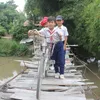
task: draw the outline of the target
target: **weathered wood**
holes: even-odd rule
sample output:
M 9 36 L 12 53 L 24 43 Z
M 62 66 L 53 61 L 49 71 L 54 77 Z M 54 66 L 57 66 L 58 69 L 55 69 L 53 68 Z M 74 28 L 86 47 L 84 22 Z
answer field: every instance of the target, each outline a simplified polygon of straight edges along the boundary
M 86 100 L 85 94 L 86 93 L 84 92 L 88 90 L 87 85 L 87 84 L 90 85 L 90 89 L 97 88 L 97 87 L 93 85 L 95 83 L 93 82 L 88 82 L 88 79 L 84 79 L 82 75 L 82 71 L 81 70 L 77 70 L 78 67 L 84 67 L 84 65 L 75 66 L 73 65 L 66 65 L 65 68 L 65 79 L 55 79 L 54 77 L 55 75 L 54 70 L 50 70 L 48 71 L 48 75 L 45 79 L 44 77 L 42 81 L 41 91 L 41 95 L 40 100 Z M 41 58 L 40 57 L 41 54 L 37 53 L 40 51 L 38 49 L 35 53 L 35 55 L 31 60 L 33 61 L 24 61 L 24 63 L 26 63 L 28 69 L 26 71 L 10 82 L 7 88 L 4 93 L 0 93 L 0 98 L 1 96 L 3 100 L 36 100 L 36 91 L 37 87 L 38 69 L 38 65 L 40 61 Z M 20 62 L 24 60 L 22 60 L 15 60 Z M 28 66 L 29 63 L 32 66 Z
M 43 79 L 42 84 L 55 85 L 66 85 L 64 86 L 71 85 L 85 85 L 94 84 L 94 82 L 80 82 L 80 80 L 76 79 L 77 80 L 72 79 L 74 80 L 70 80 L 64 79 L 65 80 L 57 79 Z
M 80 93 L 68 95 L 67 96 L 66 92 L 42 92 L 41 95 L 41 100 L 67 100 L 65 99 L 70 100 L 86 100 L 85 95 L 86 94 L 80 94 L 82 93 L 78 94 Z M 35 96 L 35 92 L 31 92 L 27 91 L 28 92 L 24 91 L 24 93 L 22 92 L 17 93 L 13 94 L 10 98 L 15 99 L 28 100 L 36 100 Z M 26 93 L 27 95 L 28 96 L 25 95 Z
M 0 92 L 0 100 L 9 100 L 11 95 L 13 94 L 11 93 L 6 93 Z

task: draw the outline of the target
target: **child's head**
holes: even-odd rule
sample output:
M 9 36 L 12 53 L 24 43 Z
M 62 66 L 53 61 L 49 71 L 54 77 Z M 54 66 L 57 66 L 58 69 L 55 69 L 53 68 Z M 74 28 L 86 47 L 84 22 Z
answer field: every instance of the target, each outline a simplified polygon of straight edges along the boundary
M 54 28 L 56 24 L 55 21 L 55 17 L 50 16 L 48 19 L 48 27 L 49 29 L 53 29 Z
M 59 14 L 56 18 L 56 22 L 58 26 L 62 26 L 62 25 L 64 21 L 62 16 L 60 15 Z
M 44 27 L 48 27 L 48 17 L 44 17 L 40 22 L 40 25 Z

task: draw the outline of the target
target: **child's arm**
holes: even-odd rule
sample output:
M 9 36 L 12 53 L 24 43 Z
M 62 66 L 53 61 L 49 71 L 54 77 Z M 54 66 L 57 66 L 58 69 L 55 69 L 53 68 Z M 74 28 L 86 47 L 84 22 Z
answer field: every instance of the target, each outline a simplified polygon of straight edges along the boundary
M 36 30 L 29 30 L 28 32 L 28 36 L 33 35 L 37 35 L 44 36 L 44 30 L 42 28 L 40 31 Z
M 64 49 L 65 51 L 67 47 L 66 46 L 68 38 L 68 34 L 69 36 L 68 31 L 66 27 L 65 28 L 64 32 L 65 30 L 64 34 L 65 32 L 64 36 L 65 35 L 64 45 Z
M 66 50 L 67 46 L 66 47 L 67 42 L 67 38 L 68 40 L 67 36 L 65 36 L 64 45 L 64 50 Z
M 62 31 L 59 29 L 57 29 L 57 32 L 59 36 L 60 40 L 62 40 Z
M 62 35 L 63 34 L 59 33 L 60 40 L 62 40 Z
M 28 36 L 33 35 L 38 35 L 39 33 L 39 31 L 33 30 L 29 30 L 28 32 Z

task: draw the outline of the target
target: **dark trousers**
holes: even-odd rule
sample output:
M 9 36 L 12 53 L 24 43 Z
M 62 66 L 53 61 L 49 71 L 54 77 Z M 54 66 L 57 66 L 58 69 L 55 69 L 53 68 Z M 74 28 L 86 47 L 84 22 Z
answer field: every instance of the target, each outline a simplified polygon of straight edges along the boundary
M 55 73 L 57 73 L 64 74 L 64 70 L 65 58 L 65 53 L 63 47 L 63 42 L 62 41 L 58 41 L 60 42 L 56 43 L 54 49 L 53 54 L 51 58 L 51 59 L 55 60 L 55 66 L 54 64 L 55 69 Z

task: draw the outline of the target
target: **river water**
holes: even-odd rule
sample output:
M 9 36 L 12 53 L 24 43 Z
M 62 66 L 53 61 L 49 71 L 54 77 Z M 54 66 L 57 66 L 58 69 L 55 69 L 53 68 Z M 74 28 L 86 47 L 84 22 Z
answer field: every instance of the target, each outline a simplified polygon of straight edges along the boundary
M 21 71 L 22 68 L 19 66 L 19 62 L 14 61 L 16 60 L 20 60 L 24 58 L 18 57 L 0 57 L 0 80 L 4 80 L 3 79 L 11 77 L 15 74 L 16 74 Z
M 25 58 L 19 57 L 0 57 L 0 80 L 3 81 L 1 80 L 6 79 L 13 76 L 15 74 L 16 74 L 21 71 L 22 68 L 20 67 L 19 62 L 14 61 L 17 60 L 28 59 L 24 57 Z M 86 70 L 86 75 L 85 73 L 86 76 L 89 80 L 90 81 L 94 82 L 97 87 L 98 85 L 98 89 L 94 89 L 93 91 L 100 97 L 100 81 L 97 77 L 96 79 L 96 75 L 95 77 L 90 71 Z M 98 70 L 97 65 L 92 64 L 91 63 L 88 67 L 95 73 L 99 75 L 100 73 L 99 71 L 98 73 Z M 91 98 L 91 95 L 90 96 Z
M 98 96 L 92 96 L 94 97 L 95 99 L 96 100 L 100 100 L 100 79 L 95 76 L 98 75 L 96 76 L 100 77 L 100 71 L 98 71 L 98 67 L 96 63 L 92 63 L 88 65 L 88 68 L 92 70 L 93 72 L 92 74 L 90 71 L 88 70 L 87 69 L 85 74 L 87 79 L 89 79 L 89 81 L 94 82 L 94 85 L 97 86 L 99 87 L 95 89 L 93 89 L 93 92 Z M 92 95 L 91 96 L 91 92 L 89 96 L 90 98 Z M 96 74 L 94 75 L 93 74 L 93 73 Z

